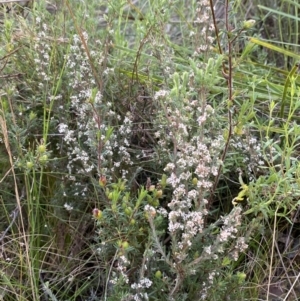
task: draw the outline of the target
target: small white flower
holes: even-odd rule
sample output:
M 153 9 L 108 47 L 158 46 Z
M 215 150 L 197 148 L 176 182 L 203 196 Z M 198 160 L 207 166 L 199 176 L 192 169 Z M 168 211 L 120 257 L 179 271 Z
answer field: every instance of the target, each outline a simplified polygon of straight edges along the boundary
M 70 205 L 66 203 L 65 202 L 64 207 L 67 211 L 72 211 L 73 209 L 74 208 Z

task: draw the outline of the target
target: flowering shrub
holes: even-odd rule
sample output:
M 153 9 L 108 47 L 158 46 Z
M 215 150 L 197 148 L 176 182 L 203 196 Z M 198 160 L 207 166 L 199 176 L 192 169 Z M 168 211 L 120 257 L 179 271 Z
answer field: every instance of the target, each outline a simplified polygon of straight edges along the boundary
M 64 7 L 57 6 L 57 15 L 49 15 L 45 2 L 35 3 L 32 10 L 13 11 L 12 16 L 4 15 L 0 54 L 4 81 L 0 88 L 1 106 L 0 113 L 2 161 L 3 213 L 0 217 L 5 221 L 0 237 L 1 295 L 5 300 L 216 300 L 239 300 L 258 295 L 246 286 L 256 270 L 247 271 L 258 240 L 266 229 L 260 221 L 279 216 L 284 218 L 295 213 L 299 168 L 292 154 L 297 145 L 298 127 L 288 119 L 284 146 L 271 137 L 261 138 L 256 131 L 271 133 L 275 105 L 273 101 L 269 108 L 269 124 L 255 112 L 257 78 L 249 79 L 252 70 L 243 61 L 248 53 L 238 54 L 235 49 L 256 22 L 252 20 L 238 22 L 227 2 L 225 25 L 220 32 L 209 1 L 189 1 L 189 10 L 180 3 L 166 0 L 142 4 L 113 0 L 108 3 L 67 1 Z M 284 153 L 284 149 L 291 151 L 283 166 L 278 174 L 276 161 Z M 294 113 L 298 106 L 296 99 L 289 108 Z M 253 89 L 249 102 L 246 96 L 250 92 L 244 81 Z

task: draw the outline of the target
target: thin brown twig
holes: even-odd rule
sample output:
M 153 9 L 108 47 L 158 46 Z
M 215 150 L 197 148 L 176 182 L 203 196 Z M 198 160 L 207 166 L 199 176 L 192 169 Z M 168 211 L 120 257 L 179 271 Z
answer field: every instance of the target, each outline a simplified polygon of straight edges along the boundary
M 10 78 L 14 78 L 19 77 L 25 74 L 26 73 L 15 73 L 17 74 L 12 74 L 0 75 L 0 78 L 4 78 L 5 79 Z
M 22 46 L 18 47 L 4 56 L 0 58 L 0 61 L 5 59 L 12 55 L 16 52 L 21 48 L 21 47 Z
M 216 36 L 217 46 L 218 44 L 219 53 L 222 54 L 222 49 L 220 40 L 219 35 L 219 31 L 216 20 L 214 9 L 214 5 L 213 0 L 210 0 L 210 5 L 212 16 L 214 27 Z
M 232 55 L 232 49 L 233 43 L 235 39 L 231 40 L 231 26 L 229 20 L 229 0 L 225 0 L 225 26 L 227 34 L 227 38 L 228 44 L 227 43 L 228 51 L 228 64 L 227 69 L 224 62 L 222 68 L 222 73 L 224 77 L 227 81 L 228 95 L 228 104 L 234 104 L 233 103 L 233 78 Z M 230 105 L 228 107 L 228 133 L 223 152 L 221 156 L 221 162 L 224 163 L 227 154 L 232 134 L 233 125 L 232 114 L 231 110 Z M 214 181 L 209 200 L 208 199 L 207 209 L 209 209 L 214 199 L 214 195 L 220 178 L 223 166 L 221 163 L 218 169 L 217 175 Z M 218 29 L 215 18 L 213 13 L 215 29 L 215 33 L 216 31 L 218 46 L 219 44 L 220 54 L 222 52 L 218 35 Z M 212 0 L 210 0 L 211 6 L 213 12 Z

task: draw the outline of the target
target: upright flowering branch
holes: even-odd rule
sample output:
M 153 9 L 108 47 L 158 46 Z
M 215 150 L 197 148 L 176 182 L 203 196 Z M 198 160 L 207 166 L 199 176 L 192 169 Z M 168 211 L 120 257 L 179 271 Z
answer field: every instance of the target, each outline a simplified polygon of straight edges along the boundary
M 206 209 L 208 193 L 212 186 L 211 177 L 216 175 L 218 168 L 218 157 L 223 145 L 223 137 L 213 130 L 211 125 L 215 122 L 215 111 L 207 102 L 208 90 L 219 81 L 217 73 L 222 63 L 222 56 L 217 56 L 199 63 L 198 59 L 190 59 L 189 72 L 174 73 L 172 77 L 173 87 L 170 91 L 159 90 L 154 98 L 159 101 L 163 109 L 163 115 L 159 125 L 161 132 L 156 137 L 164 137 L 163 141 L 158 142 L 164 147 L 167 142 L 169 147 L 173 149 L 173 155 L 170 155 L 170 161 L 163 170 L 169 175 L 167 182 L 171 188 L 172 194 L 168 204 L 168 233 L 170 234 L 172 259 L 170 266 L 175 278 L 169 295 L 170 299 L 174 298 L 190 271 L 186 268 L 191 259 L 191 253 L 196 244 L 199 244 L 199 237 L 203 237 L 205 230 L 204 222 L 208 213 Z M 202 43 L 195 51 L 196 57 L 210 51 L 211 27 L 207 23 L 209 16 L 209 7 L 200 3 L 197 9 L 198 15 L 194 25 L 199 26 L 200 34 L 198 38 Z M 156 247 L 157 251 L 163 256 L 162 248 Z M 157 237 L 153 235 L 157 245 Z M 203 263 L 201 258 L 199 265 Z
M 79 28 L 78 23 L 71 8 L 69 1 L 66 1 L 66 4 L 70 13 L 71 16 L 74 22 L 75 27 L 78 34 L 80 38 L 84 49 L 88 58 L 93 75 L 97 85 L 98 85 L 99 90 L 102 91 L 103 89 L 103 85 L 101 80 L 98 75 L 98 73 L 95 67 L 88 47 L 87 42 L 85 38 L 81 29 Z
M 104 142 L 101 136 L 102 117 L 97 111 L 97 106 L 100 102 L 101 104 L 102 97 L 101 93 L 94 89 L 90 98 L 89 97 L 89 102 L 92 108 L 93 113 L 94 121 L 97 127 L 97 157 L 98 173 L 101 173 L 102 164 L 101 156 Z M 99 99 L 95 102 L 97 96 Z

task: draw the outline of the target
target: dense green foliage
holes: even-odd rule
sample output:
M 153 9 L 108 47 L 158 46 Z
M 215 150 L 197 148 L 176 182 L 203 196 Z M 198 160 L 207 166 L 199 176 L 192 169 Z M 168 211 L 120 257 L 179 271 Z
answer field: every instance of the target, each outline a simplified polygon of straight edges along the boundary
M 40 1 L 16 1 L 1 8 L 0 53 L 0 184 L 0 298 L 5 301 L 16 300 L 103 300 L 107 301 L 144 300 L 270 300 L 274 297 L 296 301 L 300 292 L 298 277 L 300 167 L 298 161 L 300 128 L 299 121 L 300 93 L 298 76 L 299 4 L 288 1 L 255 0 L 251 1 L 174 1 L 170 0 L 128 1 L 123 0 L 89 1 L 64 0 L 51 3 Z

